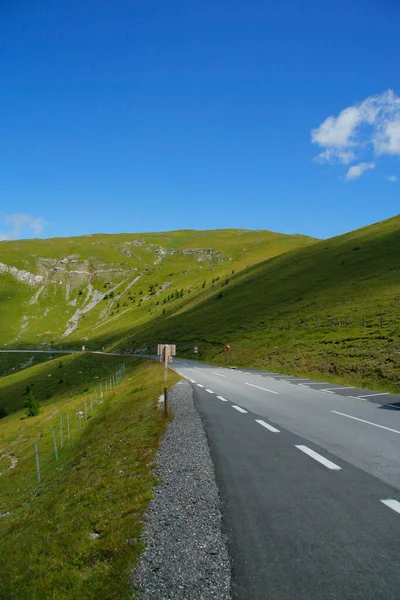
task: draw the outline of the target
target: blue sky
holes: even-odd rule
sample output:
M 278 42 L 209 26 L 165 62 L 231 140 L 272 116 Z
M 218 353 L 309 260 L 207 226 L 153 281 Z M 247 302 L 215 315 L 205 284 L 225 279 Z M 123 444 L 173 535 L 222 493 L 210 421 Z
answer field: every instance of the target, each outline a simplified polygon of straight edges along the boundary
M 318 237 L 332 236 L 400 213 L 400 56 L 399 43 L 400 3 L 396 0 L 338 0 L 330 3 L 313 0 L 252 1 L 188 0 L 63 0 L 0 0 L 0 238 L 75 235 L 94 232 L 153 231 L 188 228 L 205 229 L 234 227 L 304 233 Z

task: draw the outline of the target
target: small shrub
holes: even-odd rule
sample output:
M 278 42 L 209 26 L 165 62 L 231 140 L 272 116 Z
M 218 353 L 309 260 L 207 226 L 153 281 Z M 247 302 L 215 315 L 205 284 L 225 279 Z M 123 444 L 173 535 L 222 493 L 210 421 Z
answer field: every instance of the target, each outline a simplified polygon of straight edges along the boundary
M 8 413 L 5 407 L 1 406 L 0 407 L 0 419 L 1 419 L 7 416 L 8 414 Z
M 30 391 L 28 396 L 25 400 L 24 402 L 24 406 L 27 410 L 26 414 L 29 417 L 37 416 L 39 413 L 39 402 L 35 396 L 33 395 L 32 391 Z

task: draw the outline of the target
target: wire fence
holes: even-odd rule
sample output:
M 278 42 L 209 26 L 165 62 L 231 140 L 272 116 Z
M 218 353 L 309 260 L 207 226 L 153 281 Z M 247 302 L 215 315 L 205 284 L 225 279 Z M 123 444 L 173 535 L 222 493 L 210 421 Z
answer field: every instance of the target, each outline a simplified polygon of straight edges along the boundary
M 83 430 L 91 416 L 108 395 L 113 392 L 121 381 L 126 371 L 125 363 L 123 363 L 117 371 L 108 378 L 99 383 L 90 396 L 84 399 L 78 410 L 74 409 L 74 412 L 58 413 L 53 419 L 50 429 L 51 435 L 49 438 L 37 437 L 34 439 L 33 450 L 27 449 L 23 452 L 17 452 L 14 454 L 11 450 L 8 454 L 11 461 L 11 469 L 30 463 L 36 471 L 37 481 L 41 483 L 43 476 L 41 469 L 41 462 L 44 455 L 48 458 L 50 454 L 55 460 L 55 465 L 61 460 L 64 448 L 70 443 L 75 434 Z

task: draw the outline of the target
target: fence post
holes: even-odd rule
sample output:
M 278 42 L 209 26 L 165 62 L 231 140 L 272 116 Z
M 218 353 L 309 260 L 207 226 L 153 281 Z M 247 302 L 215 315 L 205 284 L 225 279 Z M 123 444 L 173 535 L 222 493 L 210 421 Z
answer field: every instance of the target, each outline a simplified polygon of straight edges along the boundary
M 166 416 L 168 413 L 168 392 L 167 387 L 164 387 L 164 412 Z
M 60 448 L 64 447 L 63 446 L 63 418 L 61 413 L 60 415 Z
M 70 416 L 71 415 L 67 414 L 67 437 L 69 441 L 70 439 Z
M 81 423 L 80 412 L 78 409 L 78 428 L 81 429 Z
M 110 391 L 112 391 L 113 387 L 112 383 L 112 379 L 110 376 Z
M 57 461 L 58 461 L 58 456 L 56 440 L 54 426 L 52 426 L 51 429 L 52 429 L 52 433 L 54 445 L 55 456 Z
M 104 397 L 103 396 L 102 388 L 102 384 L 100 381 L 100 398 Z
M 92 397 L 91 395 L 90 400 L 90 412 L 92 413 L 93 404 Z
M 36 467 L 37 471 L 38 483 L 40 483 L 41 479 L 40 475 L 39 456 L 37 442 L 35 439 L 34 443 L 36 460 Z
M 87 422 L 87 403 L 85 398 L 84 403 L 84 407 L 85 419 Z

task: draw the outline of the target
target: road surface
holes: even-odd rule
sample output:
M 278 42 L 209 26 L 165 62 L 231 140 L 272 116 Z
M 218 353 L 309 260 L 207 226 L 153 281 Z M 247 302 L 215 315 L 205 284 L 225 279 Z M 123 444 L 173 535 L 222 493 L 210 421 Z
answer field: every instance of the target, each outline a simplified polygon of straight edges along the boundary
M 172 367 L 192 384 L 197 408 L 202 418 L 209 441 L 220 492 L 225 531 L 233 565 L 234 597 L 238 600 L 322 600 L 329 599 L 400 600 L 400 396 L 250 370 L 232 370 L 176 358 Z

